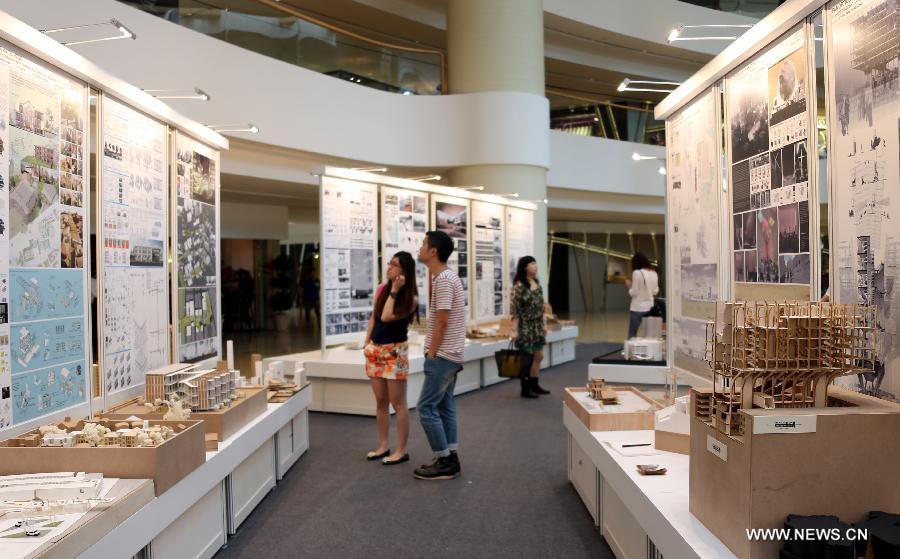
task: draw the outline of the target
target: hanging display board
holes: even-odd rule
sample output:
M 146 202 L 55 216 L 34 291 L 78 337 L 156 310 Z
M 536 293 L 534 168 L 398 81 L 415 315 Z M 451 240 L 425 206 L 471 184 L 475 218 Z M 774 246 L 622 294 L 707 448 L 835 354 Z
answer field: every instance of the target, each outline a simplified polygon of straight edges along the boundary
M 898 75 L 900 48 L 896 35 L 900 12 L 897 0 L 844 0 L 830 3 L 828 15 L 829 95 L 829 152 L 831 185 L 832 299 L 839 303 L 876 306 L 877 316 L 877 361 L 875 374 L 857 379 L 844 378 L 868 393 L 895 400 L 900 399 L 900 241 L 900 82 Z
M 176 134 L 173 167 L 175 182 L 172 238 L 175 242 L 175 265 L 173 275 L 176 361 L 191 363 L 217 358 L 221 355 L 219 277 L 219 171 L 219 152 L 182 134 Z
M 474 229 L 474 275 L 473 282 L 475 294 L 474 303 L 474 316 L 476 321 L 488 321 L 498 319 L 504 316 L 505 278 L 503 274 L 505 242 L 504 230 L 505 220 L 504 206 L 485 202 L 473 201 L 472 206 Z
M 418 252 L 425 238 L 425 234 L 429 228 L 428 217 L 428 193 L 424 192 L 381 186 L 381 239 L 382 253 L 381 262 L 383 278 L 387 281 L 384 274 L 393 255 L 400 251 L 408 251 L 416 262 L 416 283 L 418 292 L 420 317 L 424 317 L 426 313 L 430 283 L 427 267 L 417 260 Z
M 810 248 L 818 237 L 818 224 L 810 221 L 810 208 L 816 201 L 816 189 L 808 187 L 816 150 L 809 150 L 809 77 L 805 30 L 802 26 L 726 78 L 726 118 L 731 196 L 733 259 L 731 266 L 735 299 L 807 299 L 810 295 L 811 272 L 813 268 Z
M 519 259 L 525 256 L 533 256 L 534 250 L 534 211 L 525 209 L 508 206 L 506 210 L 506 273 L 509 289 L 511 291 Z
M 366 332 L 374 301 L 374 294 L 377 281 L 376 257 L 377 247 L 377 186 L 373 184 L 324 176 L 321 181 L 320 194 L 322 231 L 321 235 L 323 308 L 323 346 L 340 343 L 358 338 L 360 333 Z
M 469 305 L 469 252 L 471 239 L 469 225 L 470 202 L 466 199 L 440 195 L 431 195 L 432 205 L 433 225 L 436 230 L 446 232 L 454 240 L 454 251 L 448 259 L 447 265 L 458 274 L 464 288 L 466 304 Z
M 100 339 L 101 366 L 107 396 L 143 383 L 145 372 L 169 363 L 168 307 L 170 302 L 166 261 L 168 232 L 167 208 L 167 127 L 110 98 L 104 97 L 101 109 L 101 228 L 99 241 L 102 281 L 102 335 Z
M 671 267 L 671 294 L 668 300 L 673 321 L 671 337 L 674 348 L 674 363 L 676 367 L 705 376 L 710 376 L 710 368 L 705 362 L 707 321 L 715 319 L 715 303 L 719 296 L 720 226 L 720 140 L 717 100 L 718 90 L 709 90 L 667 121 L 667 241 L 669 245 L 668 263 Z M 742 236 L 735 233 L 735 250 Z M 734 254 L 744 254 L 737 249 Z
M 0 146 L 0 324 L 0 430 L 88 402 L 89 338 L 86 241 L 88 216 L 87 87 L 37 63 L 4 42 L 0 47 Z

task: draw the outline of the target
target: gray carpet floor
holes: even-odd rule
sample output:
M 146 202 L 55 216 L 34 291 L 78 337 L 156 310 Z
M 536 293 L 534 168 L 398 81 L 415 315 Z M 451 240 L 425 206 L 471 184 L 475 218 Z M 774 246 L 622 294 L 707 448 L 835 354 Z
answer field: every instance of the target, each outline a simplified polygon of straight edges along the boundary
M 541 384 L 553 393 L 536 400 L 520 399 L 516 380 L 457 397 L 462 475 L 452 481 L 420 481 L 412 477 L 414 467 L 432 460 L 417 414 L 411 412 L 410 463 L 390 467 L 364 460 L 365 453 L 378 445 L 374 418 L 320 413 L 310 413 L 311 447 L 216 556 L 221 559 L 237 557 L 498 557 L 582 557 L 603 558 L 614 557 L 573 487 L 567 482 L 566 432 L 562 422 L 562 388 L 586 383 L 587 363 L 603 349 L 600 344 L 578 345 L 577 361 L 542 372 Z

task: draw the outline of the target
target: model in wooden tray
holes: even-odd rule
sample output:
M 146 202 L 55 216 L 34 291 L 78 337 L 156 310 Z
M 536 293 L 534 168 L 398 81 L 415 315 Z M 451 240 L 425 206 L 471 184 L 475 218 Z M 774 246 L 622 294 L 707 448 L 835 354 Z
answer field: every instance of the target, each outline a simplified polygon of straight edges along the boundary
M 176 400 L 183 402 L 192 411 L 200 411 L 215 410 L 230 406 L 233 400 L 238 399 L 237 383 L 238 371 L 229 369 L 221 361 L 217 369 L 196 369 L 194 365 L 186 364 L 175 364 L 162 367 L 146 373 L 145 382 L 145 400 L 149 403 L 160 401 L 170 402 Z
M 129 421 L 115 421 L 103 420 L 74 422 L 68 419 L 58 424 L 42 426 L 37 430 L 8 440 L 3 444 L 10 447 L 61 447 L 65 448 L 96 447 L 156 447 L 175 436 L 175 430 L 168 426 L 150 425 L 147 420 Z
M 875 356 L 875 313 L 872 307 L 811 302 L 807 303 L 730 302 L 717 304 L 717 320 L 707 325 L 706 359 L 713 372 L 714 389 L 697 398 L 696 417 L 723 434 L 740 437 L 745 430 L 738 409 L 824 407 L 828 405 L 827 386 L 839 376 L 872 373 Z

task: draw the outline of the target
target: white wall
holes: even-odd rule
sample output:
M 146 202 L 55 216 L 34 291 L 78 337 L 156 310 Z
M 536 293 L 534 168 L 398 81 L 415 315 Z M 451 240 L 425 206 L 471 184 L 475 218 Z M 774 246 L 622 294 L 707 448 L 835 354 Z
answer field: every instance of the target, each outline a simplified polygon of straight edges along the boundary
M 226 202 L 221 202 L 221 237 L 225 239 L 263 239 L 280 240 L 287 239 L 289 235 L 288 226 L 289 212 L 287 207 L 251 204 L 238 204 Z
M 632 161 L 632 154 L 651 155 L 665 159 L 665 147 L 655 146 L 599 138 L 583 137 L 556 131 L 550 131 L 551 165 L 547 177 L 548 186 L 581 190 L 652 196 L 663 196 L 665 191 L 665 181 L 658 171 L 664 160 Z
M 74 46 L 75 50 L 112 73 L 145 89 L 201 88 L 211 96 L 211 101 L 172 101 L 187 117 L 209 124 L 255 123 L 262 131 L 251 139 L 278 146 L 337 157 L 405 166 L 442 167 L 488 164 L 519 164 L 549 167 L 549 103 L 541 96 L 511 92 L 498 92 L 448 96 L 403 96 L 367 88 L 263 56 L 179 26 L 111 0 L 72 1 L 68 0 L 0 0 L 1 9 L 39 29 L 117 18 L 134 31 L 138 39 Z

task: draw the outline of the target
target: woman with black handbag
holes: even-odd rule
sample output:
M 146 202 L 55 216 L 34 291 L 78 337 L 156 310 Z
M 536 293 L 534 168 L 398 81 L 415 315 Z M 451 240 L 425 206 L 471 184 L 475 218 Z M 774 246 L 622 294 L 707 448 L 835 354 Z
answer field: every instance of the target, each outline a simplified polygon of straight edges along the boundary
M 537 279 L 537 262 L 532 256 L 524 256 L 518 262 L 514 280 L 511 307 L 511 317 L 514 325 L 513 329 L 516 345 L 519 349 L 532 357 L 530 366 L 523 370 L 520 377 L 521 389 L 521 398 L 536 398 L 541 394 L 549 394 L 550 392 L 542 388 L 538 382 L 540 366 L 544 356 L 543 349 L 546 344 L 546 327 L 544 319 L 544 300 L 541 286 Z
M 646 255 L 641 252 L 636 252 L 632 258 L 632 279 L 625 282 L 631 298 L 628 340 L 635 337 L 641 324 L 643 317 L 648 316 L 655 305 L 655 297 L 659 292 L 658 275 Z

